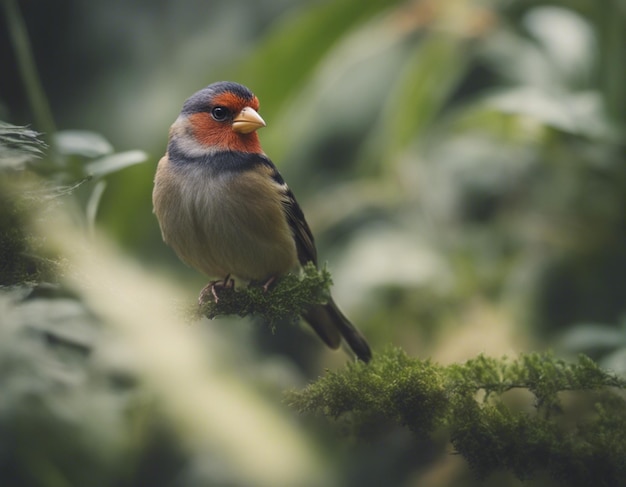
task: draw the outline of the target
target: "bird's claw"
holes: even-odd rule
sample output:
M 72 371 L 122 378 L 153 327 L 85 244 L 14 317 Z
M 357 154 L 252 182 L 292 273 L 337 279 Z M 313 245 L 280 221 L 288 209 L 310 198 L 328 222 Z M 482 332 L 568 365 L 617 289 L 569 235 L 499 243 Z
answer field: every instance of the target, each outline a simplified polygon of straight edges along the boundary
M 227 289 L 233 289 L 235 284 L 234 279 L 230 278 L 230 273 L 222 280 L 217 280 L 209 282 L 201 291 L 199 297 L 198 302 L 201 307 L 208 299 L 210 295 L 214 303 L 218 304 L 219 298 L 216 288 Z
M 264 292 L 267 292 L 272 284 L 277 280 L 276 276 L 271 276 L 262 286 Z

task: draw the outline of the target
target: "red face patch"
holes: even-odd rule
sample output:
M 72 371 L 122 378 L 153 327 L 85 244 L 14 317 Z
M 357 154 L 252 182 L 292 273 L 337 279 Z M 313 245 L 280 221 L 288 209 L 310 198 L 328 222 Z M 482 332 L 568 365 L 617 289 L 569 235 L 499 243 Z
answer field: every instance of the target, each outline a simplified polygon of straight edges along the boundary
M 256 132 L 245 134 L 234 132 L 230 121 L 222 122 L 215 121 L 210 114 L 205 112 L 201 112 L 189 115 L 189 120 L 192 130 L 193 136 L 197 142 L 209 148 L 214 148 L 220 150 L 255 153 L 262 153 L 260 142 Z
M 226 107 L 234 113 L 237 113 L 247 106 L 252 107 L 256 112 L 259 108 L 259 101 L 255 95 L 252 100 L 246 100 L 231 92 L 224 92 L 215 96 L 212 101 L 212 105 Z
M 208 147 L 223 150 L 254 153 L 262 153 L 257 131 L 246 134 L 238 133 L 233 131 L 231 121 L 217 122 L 207 111 L 191 114 L 188 119 L 192 129 L 193 136 L 197 142 Z M 260 105 L 256 96 L 251 100 L 246 100 L 229 91 L 216 95 L 212 101 L 212 105 L 225 107 L 234 114 L 238 113 L 247 106 L 257 111 Z

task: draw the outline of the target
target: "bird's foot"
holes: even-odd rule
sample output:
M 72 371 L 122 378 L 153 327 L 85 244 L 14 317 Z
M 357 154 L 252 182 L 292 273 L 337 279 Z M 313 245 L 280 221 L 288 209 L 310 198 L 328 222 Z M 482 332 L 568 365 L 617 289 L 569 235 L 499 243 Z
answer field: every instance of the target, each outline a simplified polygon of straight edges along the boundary
M 276 276 L 271 276 L 262 286 L 264 292 L 267 292 L 272 284 L 274 284 L 277 278 Z
M 267 281 L 253 280 L 249 281 L 249 287 L 255 286 L 259 286 L 262 288 L 264 292 L 268 292 L 270 288 L 276 281 L 278 277 L 277 276 L 273 276 L 266 280 Z
M 235 284 L 234 279 L 230 278 L 230 273 L 222 280 L 217 280 L 209 282 L 201 291 L 199 297 L 198 302 L 201 307 L 210 297 L 217 304 L 219 300 L 217 289 L 233 289 Z

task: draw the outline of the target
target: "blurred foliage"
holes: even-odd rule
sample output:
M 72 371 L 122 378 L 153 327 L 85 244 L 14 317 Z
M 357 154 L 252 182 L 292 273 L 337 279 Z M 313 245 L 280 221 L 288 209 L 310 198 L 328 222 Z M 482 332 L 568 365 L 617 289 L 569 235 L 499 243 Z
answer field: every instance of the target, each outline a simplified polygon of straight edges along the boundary
M 8 155 L 0 175 L 0 279 L 0 384 L 4 392 L 0 401 L 0 478 L 2 485 L 50 487 L 76 485 L 250 485 L 319 485 L 325 476 L 314 471 L 315 455 L 265 404 L 258 391 L 241 392 L 237 379 L 228 378 L 227 363 L 223 358 L 213 367 L 197 363 L 198 346 L 171 324 L 184 321 L 176 313 L 175 291 L 165 291 L 155 286 L 154 277 L 129 275 L 120 256 L 107 249 L 94 233 L 87 232 L 75 192 L 85 179 L 70 187 L 59 182 L 73 176 L 67 164 L 44 180 L 24 170 L 24 165 L 38 165 L 31 146 L 37 144 L 38 134 L 22 127 L 11 127 L 11 147 L 0 146 L 0 158 Z M 255 435 L 232 435 L 241 425 L 249 422 L 268 429 L 267 437 L 275 435 L 282 443 L 272 447 L 261 445 Z M 303 289 L 324 292 L 328 288 L 329 274 L 308 268 Z M 168 363 L 168 358 L 177 365 L 173 379 L 165 379 L 161 363 Z M 214 344 L 202 348 L 203 354 L 212 349 L 213 360 L 224 354 Z M 105 159 L 112 167 L 101 169 L 107 173 L 124 164 L 112 157 Z M 149 299 L 141 298 L 141 288 L 145 288 Z M 166 337 L 173 332 L 177 344 Z M 176 391 L 178 384 L 185 384 L 183 391 Z M 155 332 L 156 342 L 146 338 Z M 180 399 L 183 392 L 192 402 Z M 143 330 L 137 338 L 135 326 Z M 11 163 L 18 159 L 20 170 Z M 185 385 L 190 378 L 193 390 Z M 123 302 L 125 293 L 132 301 Z M 288 458 L 288 467 L 280 465 Z
M 608 388 L 626 388 L 626 381 L 603 371 L 587 357 L 581 356 L 577 363 L 568 364 L 548 354 L 525 354 L 514 360 L 488 358 L 482 355 L 466 362 L 445 367 L 430 361 L 410 358 L 401 349 L 389 349 L 379 355 L 368 365 L 355 363 L 342 370 L 333 372 L 301 391 L 292 391 L 287 398 L 301 412 L 321 412 L 333 418 L 347 418 L 356 430 L 370 430 L 384 418 L 407 427 L 418 437 L 440 428 L 445 428 L 455 449 L 482 478 L 497 469 L 509 469 L 522 480 L 531 478 L 546 470 L 560 486 L 619 485 L 626 474 L 624 461 L 626 446 L 623 434 L 626 423 L 626 403 L 623 396 L 612 391 Z M 563 398 L 563 392 L 586 391 L 588 402 L 582 407 L 572 401 L 572 396 Z M 526 389 L 531 393 L 532 403 L 528 397 L 519 396 L 512 400 L 504 394 L 515 389 Z M 480 392 L 482 401 L 475 400 Z M 589 391 L 600 391 L 590 396 Z
M 94 318 L 76 298 L 60 292 L 51 286 L 13 288 L 0 293 L 0 307 L 2 311 L 1 359 L 3 372 L 0 379 L 4 393 L 0 407 L 0 424 L 3 440 L 0 468 L 3 485 L 111 485 L 124 462 L 132 462 L 133 450 L 125 429 L 132 426 L 128 416 L 132 402 L 132 383 L 103 368 L 94 358 L 94 351 L 103 345 L 102 331 Z M 69 437 L 72 441 L 59 441 Z
M 623 316 L 617 326 L 603 323 L 579 323 L 567 330 L 561 335 L 559 344 L 562 349 L 572 352 L 584 353 L 595 359 L 604 367 L 626 375 L 626 320 Z
M 43 239 L 28 231 L 27 225 L 33 216 L 35 202 L 43 198 L 44 194 L 35 192 L 24 183 L 29 178 L 22 178 L 21 184 L 12 184 L 4 175 L 11 173 L 21 176 L 21 172 L 27 164 L 37 161 L 44 153 L 46 145 L 40 138 L 37 132 L 27 128 L 0 122 L 0 206 L 2 210 L 0 214 L 0 286 L 17 285 L 26 282 L 34 283 L 47 281 L 54 276 L 57 270 L 56 262 L 46 256 Z
M 46 148 L 46 144 L 40 139 L 37 132 L 26 127 L 21 127 L 2 122 L 0 125 L 0 160 L 2 164 L 1 170 L 14 169 L 21 169 L 28 162 L 35 160 L 42 156 Z
M 353 1 L 261 0 L 105 1 L 47 3 L 1 0 L 0 35 L 0 118 L 15 124 L 0 126 L 0 283 L 18 287 L 2 288 L 2 369 L 3 397 L 0 477 L 16 485 L 249 485 L 308 478 L 311 485 L 355 485 L 520 486 L 501 466 L 522 476 L 543 460 L 543 472 L 524 482 L 545 487 L 571 475 L 611 479 L 622 437 L 584 471 L 576 461 L 623 433 L 623 400 L 612 395 L 558 393 L 563 411 L 519 407 L 514 392 L 495 391 L 481 404 L 468 396 L 458 423 L 440 421 L 457 406 L 446 403 L 436 411 L 456 367 L 471 391 L 486 381 L 463 373 L 494 371 L 499 385 L 514 363 L 483 358 L 553 347 L 560 356 L 585 353 L 614 372 L 626 371 L 624 315 L 626 299 L 626 166 L 624 162 L 626 102 L 626 7 L 622 0 L 455 0 Z M 162 242 L 149 202 L 155 163 L 165 149 L 167 130 L 187 95 L 220 78 L 246 83 L 259 97 L 267 127 L 260 135 L 266 153 L 277 163 L 303 207 L 334 280 L 333 295 L 378 350 L 390 342 L 434 361 L 421 361 L 387 351 L 370 371 L 357 364 L 325 376 L 346 383 L 336 402 L 353 390 L 355 402 L 375 383 L 389 393 L 394 387 L 410 418 L 415 400 L 430 401 L 411 425 L 440 425 L 429 435 L 409 435 L 373 406 L 389 397 L 367 395 L 374 433 L 367 442 L 339 443 L 330 426 L 310 418 L 295 420 L 277 406 L 280 391 L 313 380 L 324 366 L 336 367 L 345 361 L 293 327 L 279 327 L 271 337 L 263 327 L 247 328 L 216 319 L 206 340 L 194 336 L 197 327 L 172 327 L 168 309 L 180 307 L 176 291 L 156 292 L 154 275 L 133 281 L 124 273 L 139 263 L 162 268 L 191 302 L 205 281 L 179 263 Z M 50 248 L 57 210 L 70 216 L 80 231 L 57 249 Z M 134 256 L 130 263 L 101 249 L 101 229 Z M 571 366 L 538 354 L 518 372 L 556 365 L 550 376 Z M 492 475 L 478 479 L 445 450 L 449 438 L 477 472 Z M 405 382 L 385 384 L 368 375 L 385 364 Z M 107 358 L 127 354 L 150 365 L 113 368 Z M 82 268 L 76 263 L 84 236 L 94 250 Z M 110 279 L 119 290 L 98 306 L 96 296 Z M 199 349 L 225 372 L 187 363 L 198 359 Z M 268 401 L 258 400 L 253 383 L 258 383 Z M 442 366 L 480 356 L 465 366 Z M 316 464 L 318 478 L 300 466 Z M 145 292 L 141 313 L 130 314 Z M 287 423 L 274 423 L 271 410 Z M 82 272 L 69 288 L 65 280 Z M 321 460 L 311 450 L 326 452 Z

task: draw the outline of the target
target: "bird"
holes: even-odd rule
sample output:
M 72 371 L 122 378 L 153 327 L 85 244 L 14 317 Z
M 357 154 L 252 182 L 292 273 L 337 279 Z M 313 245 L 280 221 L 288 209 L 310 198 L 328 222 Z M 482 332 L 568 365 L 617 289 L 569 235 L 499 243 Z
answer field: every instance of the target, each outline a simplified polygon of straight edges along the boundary
M 262 150 L 257 130 L 267 125 L 259 113 L 259 100 L 247 87 L 231 81 L 219 81 L 199 90 L 184 102 L 180 113 L 170 128 L 166 153 L 159 161 L 154 179 L 153 210 L 159 223 L 162 237 L 184 263 L 206 275 L 218 279 L 207 286 L 216 298 L 215 287 L 230 285 L 232 277 L 251 282 L 264 282 L 266 290 L 276 279 L 310 262 L 318 266 L 317 252 L 312 232 L 294 195 L 274 164 Z M 368 363 L 372 357 L 371 349 L 363 335 L 340 310 L 331 296 L 325 304 L 311 305 L 301 316 L 331 350 L 339 348 L 343 339 L 359 360 Z

